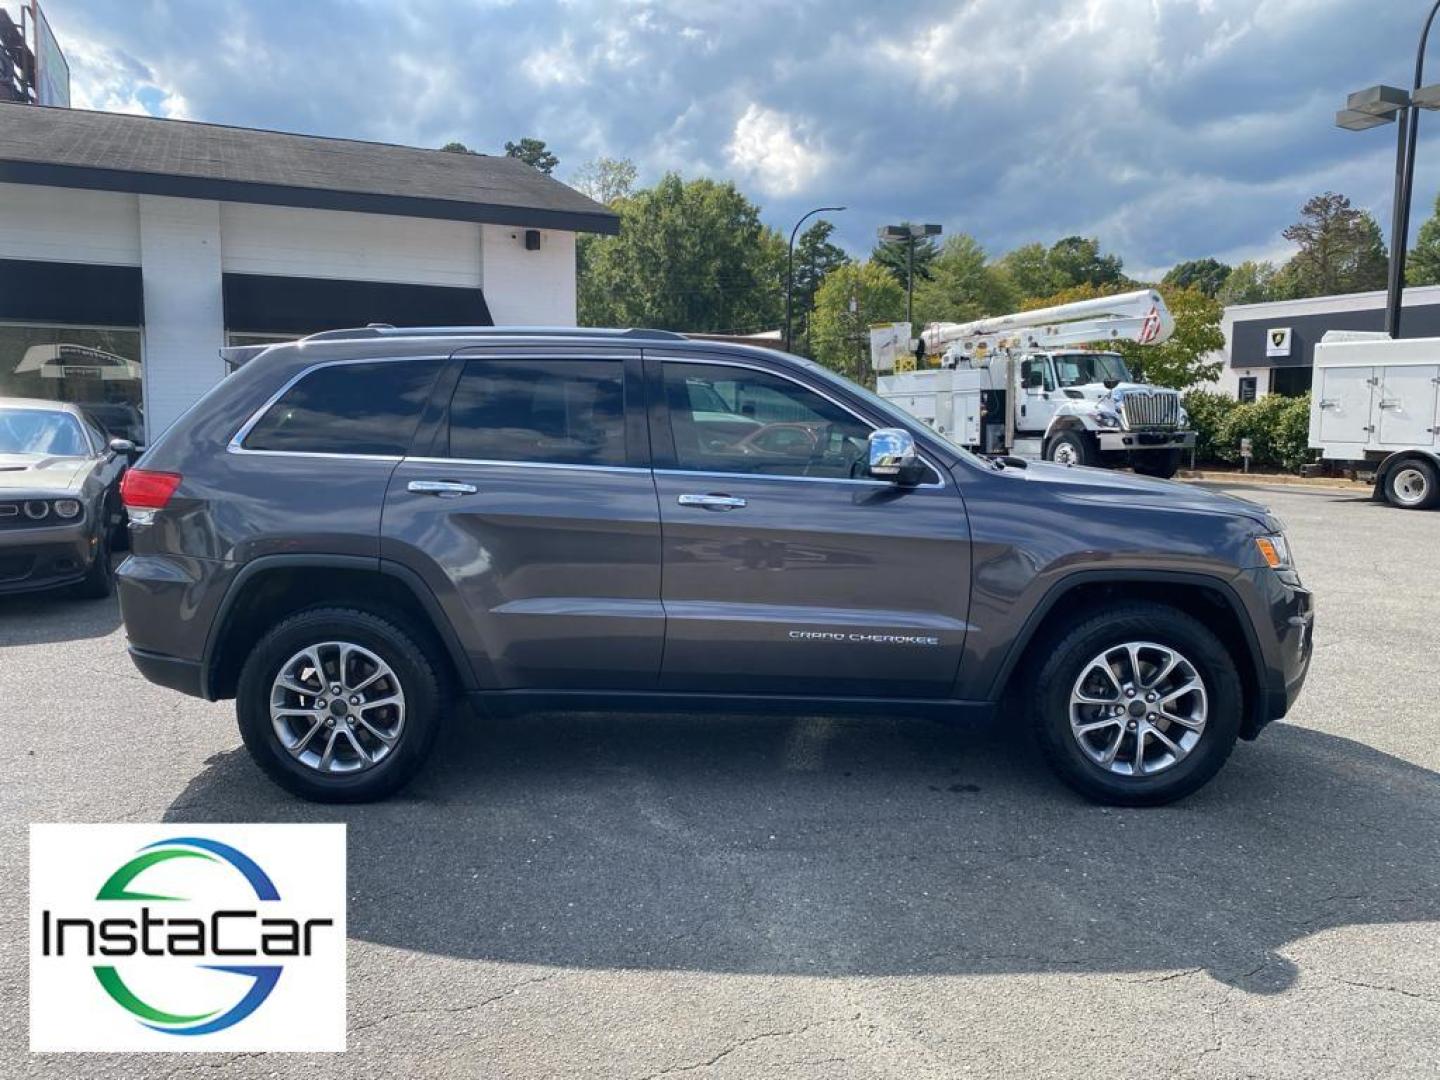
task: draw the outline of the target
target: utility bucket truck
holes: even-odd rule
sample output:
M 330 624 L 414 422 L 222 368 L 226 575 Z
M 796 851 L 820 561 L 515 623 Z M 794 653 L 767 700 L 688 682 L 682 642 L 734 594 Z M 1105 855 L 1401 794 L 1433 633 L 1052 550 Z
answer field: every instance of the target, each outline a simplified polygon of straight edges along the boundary
M 1162 343 L 1174 332 L 1174 322 L 1159 293 L 1149 289 L 963 323 L 930 323 L 914 341 L 909 323 L 888 324 L 871 330 L 871 356 L 880 395 L 928 423 L 956 443 L 986 454 L 1008 454 L 1075 465 L 1132 466 L 1138 473 L 1167 478 L 1177 472 L 1183 451 L 1195 445 L 1178 391 L 1135 382 L 1120 354 L 1083 348 L 1125 340 L 1145 345 Z M 923 360 L 940 366 L 905 371 Z
M 1440 339 L 1391 339 L 1386 334 L 1355 331 L 1328 331 L 1314 349 L 1314 388 L 1311 399 L 1309 446 L 1320 450 L 1323 459 L 1375 471 L 1375 496 L 1403 509 L 1425 509 L 1440 505 Z

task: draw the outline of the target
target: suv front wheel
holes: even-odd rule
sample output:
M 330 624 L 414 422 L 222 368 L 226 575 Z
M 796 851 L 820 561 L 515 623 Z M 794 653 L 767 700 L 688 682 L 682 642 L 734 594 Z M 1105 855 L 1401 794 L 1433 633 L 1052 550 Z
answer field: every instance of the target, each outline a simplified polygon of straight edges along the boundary
M 237 716 L 243 741 L 256 762 L 278 785 L 303 798 L 324 802 L 355 802 L 383 798 L 404 785 L 424 763 L 438 730 L 441 695 L 437 677 L 427 658 L 403 629 L 373 614 L 351 609 L 325 608 L 302 612 L 281 622 L 258 642 L 244 664 L 237 687 Z
M 1231 754 L 1240 726 L 1244 698 L 1236 665 L 1219 638 L 1185 612 L 1160 604 L 1133 602 L 1072 625 L 1051 642 L 1038 678 L 1032 717 L 1040 746 L 1055 771 L 1072 787 L 1096 801 L 1119 805 L 1159 805 L 1184 797 L 1210 781 Z

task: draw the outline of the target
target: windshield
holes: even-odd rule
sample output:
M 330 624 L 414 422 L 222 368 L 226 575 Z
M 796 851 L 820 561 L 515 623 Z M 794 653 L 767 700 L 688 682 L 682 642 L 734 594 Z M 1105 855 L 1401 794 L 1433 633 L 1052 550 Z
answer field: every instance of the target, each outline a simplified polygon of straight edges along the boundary
M 1052 356 L 1060 388 L 1064 388 L 1111 381 L 1120 382 L 1132 381 L 1123 360 L 1117 353 L 1065 353 Z
M 0 409 L 0 453 L 80 457 L 90 456 L 91 448 L 80 424 L 73 415 L 65 412 L 40 409 Z

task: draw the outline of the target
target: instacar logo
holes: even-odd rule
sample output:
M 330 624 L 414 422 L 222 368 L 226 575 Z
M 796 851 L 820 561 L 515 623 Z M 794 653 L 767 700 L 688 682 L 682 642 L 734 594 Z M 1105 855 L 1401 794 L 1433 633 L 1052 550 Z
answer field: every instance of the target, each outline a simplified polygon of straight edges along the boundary
M 155 838 L 155 826 L 31 826 L 31 1050 L 94 1050 L 344 1049 L 344 826 L 225 826 Z M 73 884 L 87 877 L 98 883 L 76 897 Z M 103 849 L 123 854 L 99 861 Z

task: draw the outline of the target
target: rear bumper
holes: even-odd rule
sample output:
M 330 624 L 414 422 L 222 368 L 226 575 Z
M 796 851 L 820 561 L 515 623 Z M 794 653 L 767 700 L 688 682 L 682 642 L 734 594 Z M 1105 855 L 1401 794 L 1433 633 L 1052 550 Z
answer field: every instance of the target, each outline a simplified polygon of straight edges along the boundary
M 139 649 L 132 645 L 128 650 L 131 658 L 137 668 L 148 681 L 196 697 L 203 697 L 202 674 L 202 665 L 200 661 L 184 659 Z

